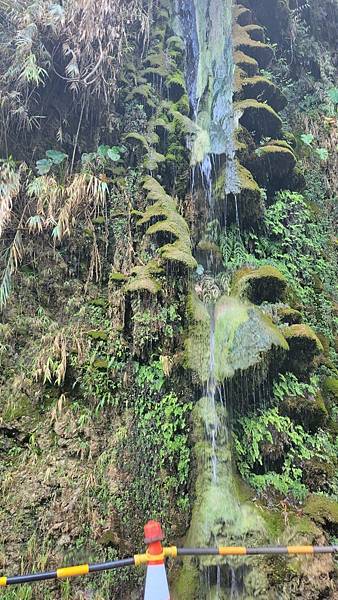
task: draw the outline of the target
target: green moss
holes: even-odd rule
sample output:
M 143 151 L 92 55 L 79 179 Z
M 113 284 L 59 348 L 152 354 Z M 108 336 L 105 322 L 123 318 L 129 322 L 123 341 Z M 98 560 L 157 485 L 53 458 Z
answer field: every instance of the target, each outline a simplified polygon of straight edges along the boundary
M 297 324 L 283 329 L 283 332 L 290 345 L 295 341 L 299 341 L 310 348 L 312 348 L 314 353 L 318 353 L 323 351 L 323 347 L 319 339 L 311 327 L 305 324 Z
M 195 600 L 198 596 L 198 592 L 200 581 L 200 574 L 197 566 L 192 559 L 186 558 L 181 571 L 178 577 L 176 577 L 171 587 L 172 600 Z
M 265 39 L 264 28 L 254 23 L 250 23 L 252 24 L 245 25 L 244 28 L 245 30 L 250 36 L 253 40 L 264 42 Z
M 93 363 L 93 367 L 98 370 L 106 370 L 108 367 L 108 360 L 106 359 L 96 359 Z
M 260 304 L 264 301 L 275 302 L 282 299 L 285 295 L 287 284 L 285 277 L 274 267 L 267 265 L 256 269 L 248 267 L 243 268 L 237 271 L 234 276 L 231 288 L 232 293 L 237 295 L 246 297 L 255 304 Z
M 258 71 L 258 64 L 256 60 L 238 49 L 234 54 L 234 61 L 237 66 L 244 72 L 249 76 L 255 76 Z
M 243 166 L 238 164 L 238 175 L 240 183 L 241 190 L 248 190 L 255 193 L 257 196 L 257 198 L 261 196 L 261 189 L 258 184 L 255 180 L 251 172 Z
M 266 68 L 273 58 L 274 52 L 271 46 L 261 41 L 253 39 L 249 34 L 248 30 L 237 23 L 233 29 L 233 40 L 235 49 L 239 49 L 256 60 L 259 64 L 261 68 Z
M 180 99 L 173 104 L 173 109 L 180 113 L 180 114 L 188 116 L 190 112 L 190 105 L 188 96 L 185 92 L 180 98 Z
M 321 525 L 329 524 L 329 525 L 337 527 L 338 525 L 338 502 L 330 499 L 324 496 L 311 495 L 306 502 L 302 511 L 312 519 L 312 520 Z
M 233 297 L 222 296 L 216 303 L 214 312 L 215 324 L 215 376 L 220 383 L 226 378 L 231 378 L 237 371 L 246 369 L 260 362 L 273 346 L 287 349 L 288 345 L 278 328 L 273 325 L 271 320 L 250 304 L 242 302 Z M 195 295 L 191 295 L 188 308 L 192 322 L 185 343 L 185 365 L 194 371 L 202 383 L 207 381 L 209 375 L 210 351 L 210 316 L 208 310 Z M 247 351 L 243 353 L 242 349 L 245 344 Z
M 234 21 L 242 26 L 246 26 L 252 22 L 252 15 L 250 9 L 240 4 L 233 6 L 233 15 Z
M 262 136 L 269 137 L 276 137 L 280 132 L 282 125 L 282 121 L 281 119 L 271 106 L 253 99 L 247 99 L 235 103 L 235 111 L 242 115 L 240 118 L 240 123 L 250 131 L 254 133 L 255 140 L 259 140 Z
M 262 179 L 269 180 L 274 178 L 275 176 L 282 177 L 289 174 L 295 166 L 297 161 L 293 152 L 289 148 L 279 145 L 270 143 L 258 148 L 255 153 L 258 158 L 258 168 L 262 175 Z
M 328 412 L 323 397 L 319 391 L 315 397 L 309 396 L 288 396 L 281 402 L 282 413 L 287 415 L 300 425 L 305 426 L 312 431 L 316 431 L 326 423 L 328 418 Z
M 275 84 L 266 77 L 262 76 L 257 76 L 249 78 L 243 78 L 241 81 L 241 91 L 245 99 L 255 98 L 259 98 L 261 102 L 267 102 L 274 110 L 279 111 L 286 107 L 287 101 L 286 97 L 282 94 Z
M 328 397 L 332 397 L 334 400 L 338 401 L 338 378 L 334 377 L 327 377 L 324 381 L 323 388 L 324 392 Z
M 91 339 L 96 340 L 106 341 L 108 338 L 108 337 L 107 333 L 103 330 L 91 330 L 87 332 L 87 334 Z
M 286 361 L 285 368 L 297 375 L 303 376 L 304 373 L 308 373 L 311 369 L 313 360 L 316 355 L 323 351 L 322 345 L 315 333 L 308 325 L 302 324 L 296 324 L 282 329 L 284 336 L 288 343 L 290 349 Z
M 178 102 L 183 96 L 187 94 L 186 86 L 183 74 L 179 71 L 176 71 L 167 78 L 165 83 L 168 90 L 170 99 L 174 101 L 174 102 Z
M 110 279 L 117 282 L 119 281 L 122 282 L 127 280 L 128 278 L 125 274 L 118 272 L 112 272 L 110 275 Z
M 276 310 L 278 311 L 277 312 L 278 318 L 280 322 L 286 324 L 291 325 L 300 323 L 302 319 L 302 313 L 298 310 L 294 309 L 290 307 L 281 307 Z

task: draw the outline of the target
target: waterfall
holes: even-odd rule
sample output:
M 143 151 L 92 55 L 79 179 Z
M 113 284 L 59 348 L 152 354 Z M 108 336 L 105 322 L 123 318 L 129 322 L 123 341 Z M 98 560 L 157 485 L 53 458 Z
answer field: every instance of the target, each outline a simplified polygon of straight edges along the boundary
M 199 165 L 202 179 L 208 187 L 208 191 L 212 189 L 212 174 L 213 157 L 220 156 L 225 162 L 225 194 L 239 194 L 240 189 L 236 165 L 234 136 L 236 125 L 233 101 L 234 79 L 234 67 L 232 33 L 232 0 L 176 0 L 177 26 L 181 36 L 185 39 L 186 55 L 186 76 L 189 98 L 193 116 L 199 131 L 192 144 L 191 153 L 191 162 L 193 166 Z
M 186 56 L 186 79 L 192 115 L 198 132 L 191 143 L 192 198 L 198 185 L 203 191 L 210 222 L 218 218 L 220 211 L 213 202 L 213 192 L 215 176 L 215 162 L 224 175 L 225 212 L 228 197 L 235 201 L 237 222 L 239 220 L 236 197 L 240 190 L 235 152 L 235 120 L 233 100 L 234 84 L 234 67 L 232 33 L 232 0 L 176 0 L 176 31 L 185 40 Z M 196 487 L 201 491 L 196 504 L 187 541 L 195 545 L 216 545 L 238 541 L 248 530 L 256 528 L 249 510 L 239 504 L 235 491 L 231 461 L 229 422 L 227 411 L 227 401 L 222 384 L 224 377 L 219 377 L 219 367 L 216 363 L 217 343 L 227 345 L 233 334 L 232 322 L 242 318 L 242 307 L 228 305 L 226 301 L 218 305 L 220 292 L 203 302 L 209 322 L 209 347 L 204 350 L 210 354 L 207 378 L 204 387 L 204 395 L 196 406 L 196 427 L 201 428 L 203 441 L 199 456 L 202 474 Z M 236 561 L 229 559 L 226 564 L 215 559 L 202 560 L 200 566 L 201 578 L 199 586 L 200 597 L 214 600 L 243 598 L 241 568 Z M 207 256 L 203 265 L 206 272 L 212 260 Z M 222 319 L 216 319 L 216 310 L 221 315 Z M 176 597 L 183 597 L 185 592 L 180 591 Z M 187 573 L 182 576 L 183 585 L 187 577 Z M 224 318 L 224 313 L 228 310 L 230 315 Z M 223 325 L 227 318 L 231 321 Z

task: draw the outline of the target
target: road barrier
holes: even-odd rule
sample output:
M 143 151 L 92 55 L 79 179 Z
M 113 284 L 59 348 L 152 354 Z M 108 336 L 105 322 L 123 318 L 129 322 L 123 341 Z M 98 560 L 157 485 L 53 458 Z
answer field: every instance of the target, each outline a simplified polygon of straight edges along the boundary
M 223 546 L 212 548 L 179 548 L 175 546 L 163 547 L 162 542 L 164 538 L 161 525 L 155 521 L 149 521 L 144 528 L 147 551 L 143 554 L 137 554 L 132 557 L 113 561 L 80 565 L 60 568 L 52 571 L 7 577 L 0 575 L 0 587 L 58 579 L 68 578 L 128 567 L 136 567 L 147 564 L 147 570 L 144 600 L 169 600 L 169 590 L 165 567 L 165 559 L 170 558 L 184 557 L 219 556 L 223 557 L 230 556 L 279 555 L 303 555 L 330 554 L 338 553 L 338 546 L 312 546 L 308 545 L 259 547 L 229 547 Z

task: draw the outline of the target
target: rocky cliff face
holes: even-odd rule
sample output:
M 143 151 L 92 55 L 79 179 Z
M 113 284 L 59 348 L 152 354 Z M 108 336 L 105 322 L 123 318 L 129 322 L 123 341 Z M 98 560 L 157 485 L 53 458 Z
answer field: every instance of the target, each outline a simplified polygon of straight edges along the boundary
M 142 548 L 142 526 L 149 517 L 161 518 L 170 542 L 210 543 L 226 536 L 224 498 L 233 511 L 231 541 L 258 543 L 333 543 L 337 536 L 336 421 L 337 414 L 336 265 L 335 217 L 337 114 L 336 54 L 337 8 L 333 0 L 301 2 L 278 0 L 208 1 L 102 2 L 14 3 L 0 2 L 1 77 L 0 248 L 0 428 L 1 502 L 0 573 L 7 574 L 128 555 Z M 179 597 L 229 597 L 235 581 L 238 597 L 335 598 L 332 558 L 320 558 L 263 560 L 250 567 L 239 565 L 186 564 L 183 578 L 178 565 L 171 573 Z M 73 582 L 3 592 L 3 598 L 140 598 L 142 573 L 129 572 Z M 216 377 L 219 389 L 210 403 L 210 331 L 216 333 Z M 218 451 L 212 455 L 210 431 L 219 430 Z M 221 482 L 212 480 L 214 457 L 219 461 Z M 216 330 L 210 327 L 210 305 L 215 305 Z M 214 518 L 201 523 L 207 512 Z

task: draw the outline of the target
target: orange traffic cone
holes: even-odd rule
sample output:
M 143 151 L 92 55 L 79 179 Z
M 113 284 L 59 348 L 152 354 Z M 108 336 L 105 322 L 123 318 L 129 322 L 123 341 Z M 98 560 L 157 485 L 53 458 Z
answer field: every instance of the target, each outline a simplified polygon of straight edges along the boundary
M 161 543 L 164 538 L 161 526 L 157 521 L 150 521 L 144 526 L 145 542 L 148 547 L 147 552 L 148 558 L 144 600 L 170 600 L 170 595 L 164 561 L 163 548 Z

